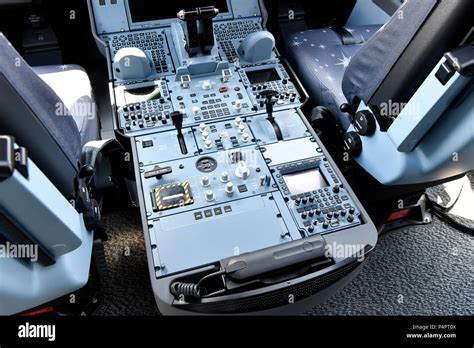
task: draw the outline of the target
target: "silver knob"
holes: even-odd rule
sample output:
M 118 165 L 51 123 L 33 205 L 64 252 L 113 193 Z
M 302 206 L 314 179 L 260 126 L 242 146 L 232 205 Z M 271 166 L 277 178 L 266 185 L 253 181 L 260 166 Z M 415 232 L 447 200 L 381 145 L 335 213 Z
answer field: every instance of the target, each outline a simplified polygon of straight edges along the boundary
M 229 180 L 229 173 L 225 172 L 223 172 L 222 174 L 221 172 L 220 179 L 222 183 L 227 183 Z
M 210 186 L 210 180 L 208 176 L 203 176 L 201 180 L 201 183 L 203 187 L 207 187 Z
M 206 149 L 212 149 L 213 145 L 213 143 L 211 139 L 207 139 L 206 141 L 205 139 L 205 145 Z
M 234 122 L 236 126 L 240 126 L 242 123 L 243 122 L 242 118 L 238 117 L 234 120 L 236 121 Z
M 226 186 L 226 190 L 225 190 L 228 197 L 232 197 L 234 194 L 234 184 L 232 182 L 228 182 Z
M 206 201 L 211 202 L 215 200 L 215 196 L 213 191 L 212 190 L 208 190 L 205 195 Z

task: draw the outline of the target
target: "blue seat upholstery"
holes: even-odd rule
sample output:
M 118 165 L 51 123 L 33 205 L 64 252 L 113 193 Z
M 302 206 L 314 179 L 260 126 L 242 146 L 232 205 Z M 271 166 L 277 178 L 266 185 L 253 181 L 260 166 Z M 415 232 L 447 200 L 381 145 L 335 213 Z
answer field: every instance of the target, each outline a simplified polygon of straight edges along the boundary
M 292 64 L 310 95 L 318 105 L 322 105 L 328 107 L 333 113 L 339 123 L 346 129 L 349 127 L 350 123 L 348 116 L 339 110 L 340 106 L 348 102 L 342 90 L 342 83 L 345 72 L 351 60 L 359 51 L 363 44 L 343 45 L 340 37 L 337 33 L 330 29 L 317 29 L 297 33 L 292 36 L 287 44 L 287 53 Z M 362 42 L 366 42 L 380 29 L 381 25 L 370 25 L 353 28 L 346 28 L 355 38 Z
M 15 136 L 17 144 L 27 149 L 30 157 L 43 172 L 66 197 L 72 194 L 74 187 L 74 180 L 79 170 L 83 145 L 90 141 L 99 139 L 98 130 L 98 121 L 93 103 L 89 80 L 84 71 L 74 67 L 61 67 L 38 68 L 37 73 L 26 63 L 4 35 L 0 32 L 0 103 L 3 107 L 0 111 L 0 134 Z M 56 74 L 50 73 L 52 68 Z

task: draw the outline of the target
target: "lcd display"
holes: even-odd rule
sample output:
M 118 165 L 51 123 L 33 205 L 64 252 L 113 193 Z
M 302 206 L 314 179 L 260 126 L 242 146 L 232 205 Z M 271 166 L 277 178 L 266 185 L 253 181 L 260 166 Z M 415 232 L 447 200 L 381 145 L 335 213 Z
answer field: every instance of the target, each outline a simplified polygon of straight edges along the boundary
M 271 68 L 269 69 L 253 71 L 246 71 L 247 76 L 251 84 L 258 84 L 266 82 L 275 81 L 280 80 L 280 76 L 275 68 Z
M 172 19 L 176 18 L 178 12 L 184 9 L 211 6 L 218 8 L 221 14 L 229 12 L 226 0 L 185 0 L 165 1 L 135 0 L 128 0 L 131 18 L 133 23 L 153 21 L 167 19 Z
M 317 168 L 313 170 L 311 170 L 293 174 L 285 175 L 283 176 L 288 188 L 292 195 L 296 195 L 308 193 L 317 190 L 328 187 L 329 185 L 324 177 Z

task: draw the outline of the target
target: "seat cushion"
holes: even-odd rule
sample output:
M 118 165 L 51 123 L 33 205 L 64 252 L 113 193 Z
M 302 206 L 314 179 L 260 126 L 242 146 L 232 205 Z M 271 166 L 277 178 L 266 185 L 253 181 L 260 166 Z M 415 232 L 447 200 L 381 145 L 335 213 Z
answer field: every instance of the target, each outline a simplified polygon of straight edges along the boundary
M 89 78 L 86 72 L 82 67 L 75 65 L 64 65 L 60 66 L 55 65 L 47 66 L 32 67 L 35 72 L 58 96 L 64 105 L 56 105 L 57 112 L 64 114 L 68 112 L 73 117 L 81 136 L 81 142 L 83 146 L 88 142 L 99 139 L 99 124 L 94 96 Z M 61 109 L 63 107 L 67 110 L 65 113 Z
M 345 71 L 351 60 L 364 44 L 343 45 L 340 37 L 337 33 L 330 29 L 316 29 L 297 33 L 291 36 L 287 44 L 287 55 L 302 82 L 309 94 L 317 104 L 329 108 L 338 122 L 346 130 L 350 124 L 350 120 L 348 116 L 340 111 L 340 106 L 347 102 L 342 89 L 342 82 Z M 346 28 L 354 37 L 364 42 L 368 40 L 380 29 L 381 25 L 370 25 L 368 26 L 363 26 L 352 29 Z

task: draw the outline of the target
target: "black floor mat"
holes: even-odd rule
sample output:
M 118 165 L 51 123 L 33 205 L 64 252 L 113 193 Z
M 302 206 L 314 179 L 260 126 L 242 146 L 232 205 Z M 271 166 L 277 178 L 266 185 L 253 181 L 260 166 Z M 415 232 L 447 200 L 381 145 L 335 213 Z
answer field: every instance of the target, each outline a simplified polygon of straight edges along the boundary
M 406 228 L 382 236 L 375 251 L 358 277 L 343 290 L 324 303 L 308 310 L 308 315 L 474 315 L 474 303 L 472 292 L 474 278 L 473 263 L 474 238 L 456 230 L 436 218 L 431 225 Z M 104 285 L 105 302 L 96 314 L 102 316 L 117 316 L 158 315 L 150 284 L 142 230 L 137 212 L 120 212 L 106 215 L 104 219 L 104 225 L 110 237 L 110 241 L 106 243 L 106 255 L 109 267 L 109 275 Z

